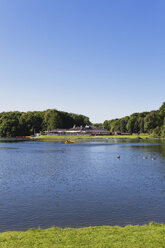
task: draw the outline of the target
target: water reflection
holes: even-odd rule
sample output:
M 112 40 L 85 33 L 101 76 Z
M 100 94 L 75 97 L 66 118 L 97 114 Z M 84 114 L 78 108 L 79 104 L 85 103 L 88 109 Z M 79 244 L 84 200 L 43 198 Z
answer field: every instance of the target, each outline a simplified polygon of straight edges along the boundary
M 0 147 L 0 150 L 9 149 L 18 149 L 20 148 L 12 147 Z
M 137 146 L 130 146 L 131 149 L 136 149 L 143 150 L 145 154 L 145 151 L 147 155 L 148 153 L 152 156 L 150 157 L 154 157 L 156 155 L 160 156 L 165 157 L 165 143 L 162 143 L 160 146 L 160 143 L 155 143 L 157 144 L 150 143 L 150 145 L 146 144 L 145 145 L 141 144 Z

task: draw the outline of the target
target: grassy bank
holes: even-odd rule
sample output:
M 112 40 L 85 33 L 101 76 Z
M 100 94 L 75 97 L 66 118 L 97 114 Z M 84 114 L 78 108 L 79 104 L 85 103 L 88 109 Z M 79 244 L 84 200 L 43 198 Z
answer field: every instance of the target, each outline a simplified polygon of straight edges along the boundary
M 99 136 L 83 135 L 43 135 L 37 138 L 37 139 L 42 140 L 65 140 L 69 139 L 73 140 L 86 139 L 92 139 L 90 140 L 95 139 L 140 139 L 138 138 L 144 139 L 149 138 L 151 137 L 147 134 L 143 134 L 139 135 L 138 134 L 134 134 L 132 135 L 115 135 L 103 136 Z
M 165 224 L 156 224 L 152 223 L 152 224 L 140 226 L 132 226 L 120 227 L 116 226 L 112 227 L 108 226 L 98 227 L 91 227 L 75 229 L 66 228 L 66 229 L 55 228 L 51 228 L 43 230 L 37 229 L 31 229 L 25 232 L 8 232 L 0 234 L 0 248 L 51 248 L 76 248 L 80 247 L 107 248 L 155 248 L 161 248 L 165 247 Z

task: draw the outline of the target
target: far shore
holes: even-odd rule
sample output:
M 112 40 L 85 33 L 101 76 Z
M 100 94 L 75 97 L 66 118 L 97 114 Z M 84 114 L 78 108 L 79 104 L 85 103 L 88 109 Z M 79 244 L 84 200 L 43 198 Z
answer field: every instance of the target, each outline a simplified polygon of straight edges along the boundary
M 134 134 L 130 135 L 116 135 L 100 136 L 83 135 L 42 135 L 38 137 L 37 137 L 34 139 L 41 140 L 45 140 L 43 141 L 50 140 L 82 140 L 80 139 L 84 140 L 89 139 L 87 140 L 102 139 L 134 139 L 154 139 L 148 134 L 143 134 L 139 135 L 137 134 Z
M 165 140 L 165 138 L 158 137 L 154 137 L 148 134 L 138 134 L 126 135 L 122 134 L 124 135 L 111 135 L 101 136 L 83 135 L 43 135 L 36 137 L 32 136 L 18 137 L 0 137 L 0 141 L 32 141 L 30 140 L 37 141 L 62 141 L 71 140 L 75 141 L 82 140 L 106 140 L 121 139 L 134 140 L 132 139 L 139 140 Z

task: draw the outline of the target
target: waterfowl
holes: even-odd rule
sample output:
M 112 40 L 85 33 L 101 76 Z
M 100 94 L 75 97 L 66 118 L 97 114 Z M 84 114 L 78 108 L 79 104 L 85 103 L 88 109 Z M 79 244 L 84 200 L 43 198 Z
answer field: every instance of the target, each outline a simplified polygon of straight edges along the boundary
M 120 156 L 118 154 L 117 158 L 120 159 Z
M 152 157 L 152 160 L 156 160 L 156 157 Z
M 143 156 L 143 159 L 147 159 L 148 157 L 147 156 Z

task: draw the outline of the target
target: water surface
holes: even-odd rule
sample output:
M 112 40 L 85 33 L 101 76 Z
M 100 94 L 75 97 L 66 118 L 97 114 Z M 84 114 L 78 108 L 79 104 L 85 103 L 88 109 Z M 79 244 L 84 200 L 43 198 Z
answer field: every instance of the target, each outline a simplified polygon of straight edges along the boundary
M 112 225 L 143 224 L 152 221 L 165 223 L 165 143 L 157 143 L 134 141 L 107 140 L 103 141 L 81 142 L 67 145 L 62 143 L 48 142 L 0 142 L 0 231 L 13 230 L 23 230 L 34 227 L 46 228 L 51 226 L 68 227 L 78 227 L 96 225 Z M 116 159 L 119 154 L 121 159 Z M 147 159 L 142 158 L 147 155 Z M 153 156 L 157 160 L 152 160 Z

